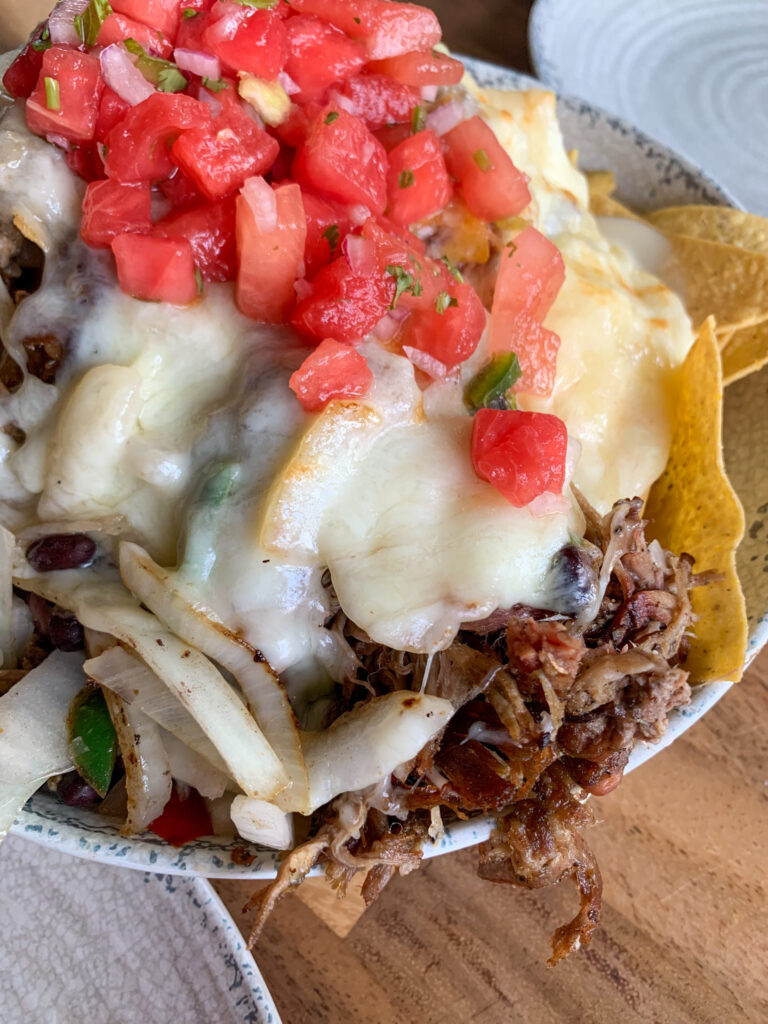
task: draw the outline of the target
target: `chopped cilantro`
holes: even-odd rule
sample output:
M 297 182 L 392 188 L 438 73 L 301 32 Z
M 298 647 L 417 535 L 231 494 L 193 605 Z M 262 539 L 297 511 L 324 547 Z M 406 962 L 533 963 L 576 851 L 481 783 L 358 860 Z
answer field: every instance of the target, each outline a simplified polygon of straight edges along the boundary
M 220 92 L 227 88 L 227 82 L 223 79 L 213 79 L 203 76 L 202 81 L 203 86 L 208 90 L 214 93 Z
M 340 237 L 340 231 L 337 224 L 331 224 L 323 231 L 322 235 L 328 242 L 332 255 L 339 243 Z
M 52 44 L 50 36 L 50 30 L 46 24 L 39 38 L 32 43 L 32 49 L 37 52 L 42 52 L 50 48 Z
M 85 10 L 74 18 L 74 27 L 81 41 L 87 46 L 94 46 L 102 24 L 113 12 L 108 0 L 91 0 Z
M 326 117 L 324 122 L 326 125 L 330 125 L 334 123 L 338 119 L 340 115 L 337 111 L 331 111 Z
M 357 25 L 361 24 L 361 20 L 360 18 L 355 16 L 353 20 L 354 20 Z
M 461 273 L 454 263 L 450 259 L 448 256 L 444 255 L 441 258 L 449 271 L 459 283 L 463 283 L 463 277 Z
M 197 292 L 198 296 L 202 296 L 204 289 L 204 284 L 202 274 L 198 266 L 195 269 L 195 277 L 197 288 Z
M 478 167 L 485 173 L 492 169 L 493 165 L 491 160 L 484 149 L 481 148 L 473 153 L 473 159 Z
M 45 76 L 44 81 L 46 100 L 46 105 L 49 110 L 58 111 L 61 109 L 60 94 L 60 88 L 58 80 L 55 78 Z
M 232 0 L 237 4 L 244 6 L 248 6 L 261 9 L 271 9 L 277 5 L 278 0 Z
M 400 172 L 398 182 L 400 190 L 401 189 L 409 188 L 415 184 L 415 179 L 413 171 L 409 169 L 407 169 Z
M 458 307 L 458 300 L 450 295 L 447 291 L 444 290 L 439 293 L 435 302 L 435 306 L 436 310 L 439 314 L 443 315 L 449 307 Z
M 414 109 L 412 117 L 412 132 L 415 134 L 426 129 L 426 113 L 423 107 L 418 104 Z
M 386 273 L 393 277 L 396 283 L 396 291 L 389 309 L 395 309 L 399 298 L 405 293 L 410 292 L 413 294 L 417 294 L 414 290 L 417 285 L 413 276 L 401 266 L 391 265 L 387 265 L 386 269 Z M 421 291 L 421 285 L 418 286 Z
M 187 20 L 196 17 L 200 12 L 192 8 L 184 8 L 182 12 L 182 19 Z
M 149 55 L 136 40 L 129 38 L 124 41 L 125 48 L 137 57 L 136 66 L 145 78 L 160 91 L 168 93 L 180 92 L 188 85 L 188 81 L 175 64 L 166 60 Z

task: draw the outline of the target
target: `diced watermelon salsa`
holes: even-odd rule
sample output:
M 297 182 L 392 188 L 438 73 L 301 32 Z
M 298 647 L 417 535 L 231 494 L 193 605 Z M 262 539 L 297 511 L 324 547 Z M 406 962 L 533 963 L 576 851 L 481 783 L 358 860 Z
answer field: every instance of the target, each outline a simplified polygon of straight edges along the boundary
M 481 116 L 467 116 L 455 89 L 463 74 L 462 63 L 436 49 L 441 32 L 434 13 L 417 5 L 377 0 L 95 0 L 73 20 L 72 44 L 53 41 L 44 22 L 3 75 L 4 88 L 25 105 L 28 128 L 64 150 L 69 167 L 87 181 L 80 234 L 87 245 L 113 251 L 120 288 L 137 299 L 185 305 L 196 301 L 208 282 L 233 282 L 239 310 L 257 322 L 290 323 L 314 348 L 289 382 L 306 412 L 318 412 L 331 400 L 361 398 L 372 386 L 371 370 L 355 347 L 368 333 L 413 360 L 421 379 L 452 376 L 476 350 L 489 321 L 483 302 L 450 261 L 484 265 L 491 257 L 495 223 L 520 216 L 531 201 L 527 181 Z M 473 405 L 472 459 L 477 474 L 518 507 L 563 486 L 567 436 L 556 417 L 516 411 L 512 392 L 548 397 L 554 386 L 559 338 L 543 324 L 566 275 L 560 251 L 533 227 L 525 227 L 500 254 L 490 319 L 490 359 L 514 364 L 516 382 L 488 408 Z

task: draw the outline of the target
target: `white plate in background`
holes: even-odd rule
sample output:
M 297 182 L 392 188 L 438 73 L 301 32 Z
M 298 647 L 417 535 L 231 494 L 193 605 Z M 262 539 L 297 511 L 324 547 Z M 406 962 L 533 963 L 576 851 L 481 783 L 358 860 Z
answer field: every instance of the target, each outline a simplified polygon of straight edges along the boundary
M 628 120 L 705 169 L 749 211 L 768 216 L 768 2 L 764 0 L 537 0 L 531 15 L 529 38 L 536 74 L 555 91 L 571 94 Z
M 202 879 L 121 871 L 110 865 L 84 862 L 9 835 L 0 849 L 0 906 L 3 910 L 0 937 L 0 1020 L 5 1024 L 257 1024 L 280 1024 L 279 1014 L 237 927 L 211 885 Z

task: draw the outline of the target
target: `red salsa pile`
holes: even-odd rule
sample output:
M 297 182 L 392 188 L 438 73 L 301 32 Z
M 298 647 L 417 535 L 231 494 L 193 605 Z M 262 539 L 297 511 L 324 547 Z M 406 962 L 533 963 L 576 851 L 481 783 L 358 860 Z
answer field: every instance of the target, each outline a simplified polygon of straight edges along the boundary
M 434 112 L 452 101 L 450 91 L 436 89 L 458 85 L 464 71 L 460 62 L 434 49 L 442 36 L 435 14 L 420 6 L 376 0 L 64 0 L 26 45 L 2 79 L 10 95 L 25 100 L 28 128 L 65 151 L 69 167 L 87 181 L 80 234 L 88 246 L 112 250 L 121 289 L 139 299 L 184 305 L 197 301 L 207 282 L 234 282 L 238 309 L 258 322 L 289 323 L 315 348 L 290 382 L 306 410 L 318 411 L 333 399 L 363 396 L 372 384 L 372 374 L 357 346 L 370 331 L 432 378 L 448 376 L 474 352 L 487 324 L 487 310 L 450 260 L 430 255 L 411 227 L 450 208 L 465 222 L 487 225 L 518 216 L 531 201 L 527 182 L 481 117 Z M 516 410 L 512 390 L 546 396 L 552 391 L 559 339 L 541 325 L 565 277 L 557 247 L 529 226 L 502 253 L 491 312 L 490 361 L 466 391 L 474 415 L 472 453 L 475 470 L 518 507 L 547 491 L 562 491 L 567 433 L 557 417 Z

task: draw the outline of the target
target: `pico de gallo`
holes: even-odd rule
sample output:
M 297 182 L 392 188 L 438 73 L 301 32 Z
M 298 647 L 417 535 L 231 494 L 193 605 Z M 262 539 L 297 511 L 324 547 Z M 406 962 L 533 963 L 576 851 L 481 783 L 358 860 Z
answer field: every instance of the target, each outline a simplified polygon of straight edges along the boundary
M 545 492 L 561 493 L 565 476 L 566 434 L 561 419 L 516 410 L 515 392 L 547 397 L 553 389 L 559 339 L 542 324 L 565 277 L 557 247 L 521 218 L 531 198 L 526 180 L 480 115 L 468 116 L 450 97 L 463 75 L 462 63 L 438 48 L 442 34 L 434 13 L 416 5 L 370 0 L 64 0 L 17 56 L 2 80 L 11 96 L 25 100 L 28 128 L 64 151 L 70 168 L 87 182 L 80 233 L 87 245 L 112 251 L 121 290 L 138 299 L 182 305 L 195 304 L 209 283 L 232 282 L 239 311 L 259 322 L 291 325 L 313 349 L 290 382 L 305 411 L 319 412 L 332 400 L 359 398 L 372 386 L 372 374 L 357 347 L 369 335 L 412 360 L 423 382 L 458 375 L 488 329 L 493 360 L 470 385 L 474 470 L 515 506 L 525 506 Z M 455 264 L 489 261 L 492 227 L 517 219 L 521 230 L 501 252 L 492 300 L 484 302 Z M 425 242 L 422 226 L 447 215 L 460 227 L 447 252 Z M 514 353 L 519 372 L 504 391 L 498 386 Z

